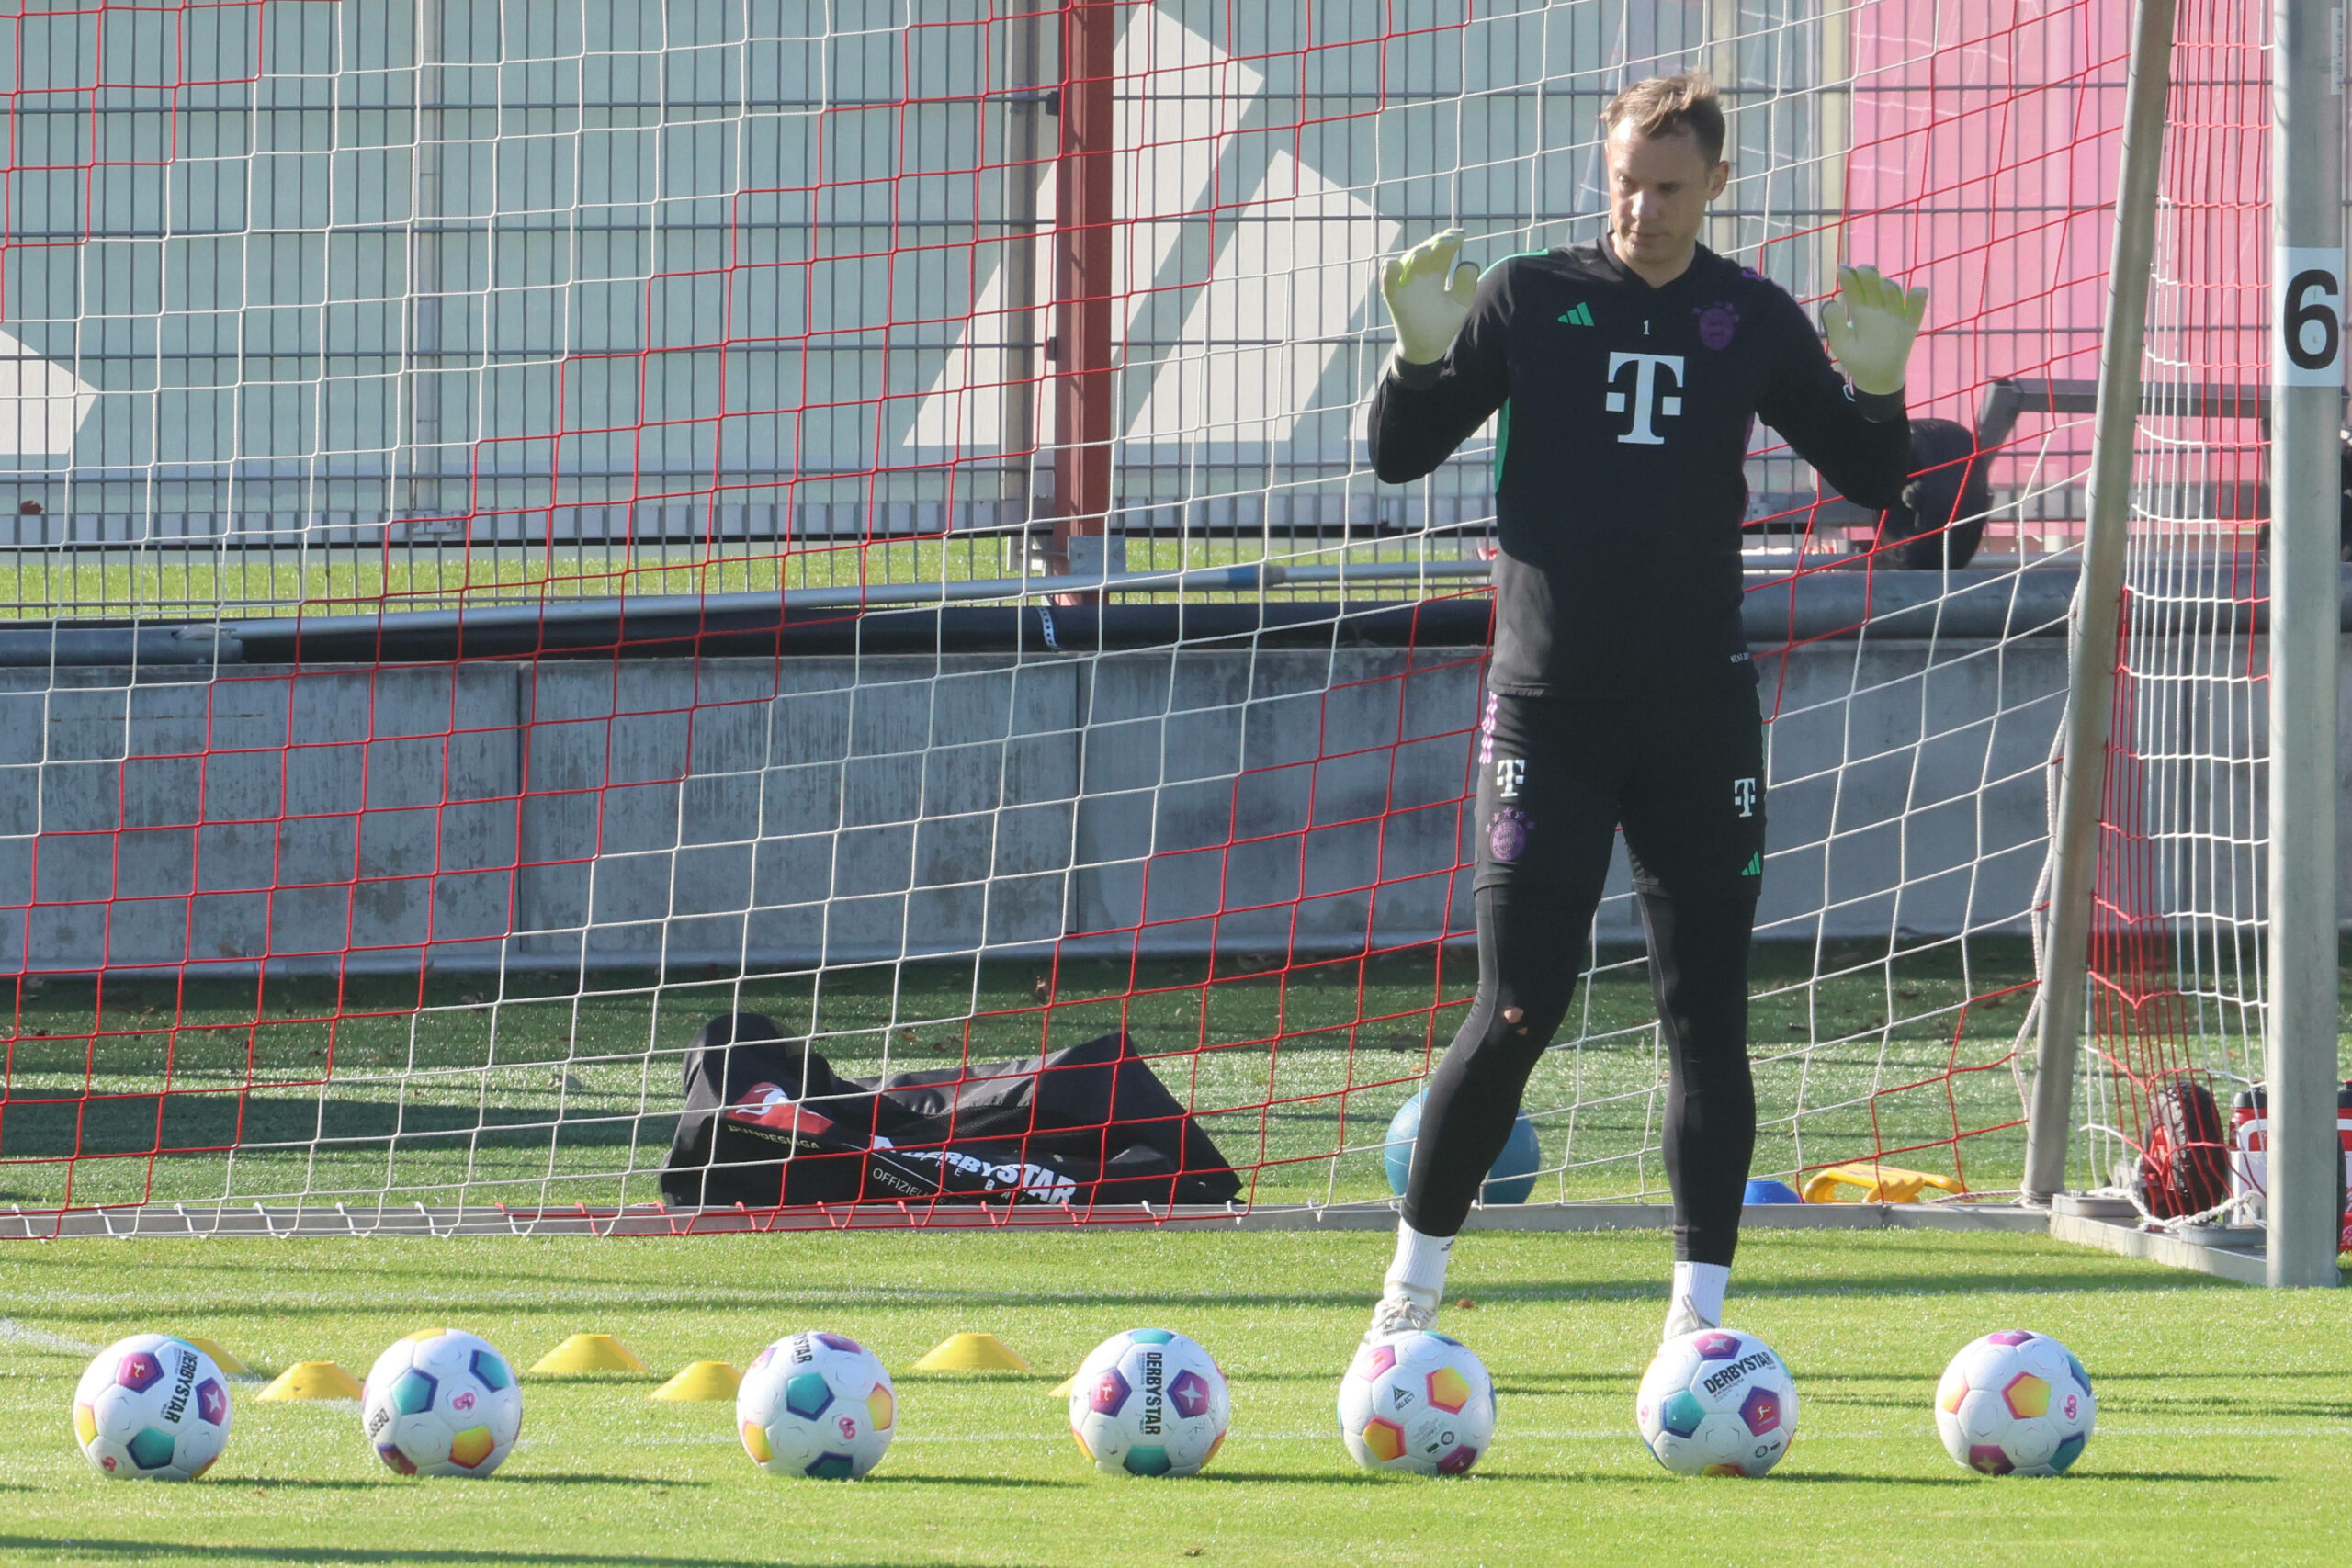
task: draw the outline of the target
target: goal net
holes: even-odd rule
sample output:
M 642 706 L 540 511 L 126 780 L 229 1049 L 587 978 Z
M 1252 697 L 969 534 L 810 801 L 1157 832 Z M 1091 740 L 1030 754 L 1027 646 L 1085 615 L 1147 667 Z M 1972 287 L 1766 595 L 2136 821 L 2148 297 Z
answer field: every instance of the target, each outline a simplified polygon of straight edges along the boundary
M 2133 492 L 2092 925 L 2089 1033 L 2076 1185 L 2123 1193 L 2160 1219 L 2260 1219 L 2261 1188 L 2235 1147 L 2260 1144 L 2261 1120 L 2243 1140 L 2229 1123 L 2256 1119 L 2264 1077 L 2268 727 L 2267 659 L 2269 375 L 2266 331 L 2272 237 L 2266 188 L 2246 184 L 2268 131 L 2267 15 L 2190 6 L 2177 24 L 2169 136 L 2161 176 Z M 2142 1160 L 2184 1142 L 2202 1179 L 2151 1193 Z M 2161 1105 L 2211 1094 L 2212 1116 L 2175 1117 L 2160 1135 Z
M 1487 637 L 1491 432 L 1423 484 L 1381 487 L 1363 455 L 1362 409 L 1388 343 L 1377 260 L 1451 223 L 1480 261 L 1600 234 L 1600 106 L 1645 74 L 1708 68 L 1731 105 L 1734 177 L 1706 239 L 1816 306 L 1849 259 L 1935 290 L 1910 389 L 1923 469 L 1903 513 L 1864 513 L 1761 431 L 1752 456 L 1747 621 L 1770 716 L 1770 834 L 1750 1023 L 1764 1126 L 1754 1174 L 1858 1197 L 1885 1166 L 1934 1178 L 1928 1196 L 2017 1187 L 2041 877 L 2100 332 L 2129 14 L 2104 0 L 1224 6 L 1192 0 L 573 3 L 193 4 L 24 17 L 0 34 L 12 74 L 0 542 L 12 626 L 0 626 L 0 961 L 12 994 L 0 1079 L 0 1213 L 17 1235 L 98 1226 L 804 1223 L 676 1206 L 662 1179 L 705 1024 L 761 1014 L 785 1058 L 855 1081 L 922 1073 L 937 1099 L 1018 1078 L 1000 1066 L 1120 1035 L 1258 1207 L 1385 1200 L 1386 1128 L 1447 1044 L 1470 996 L 1470 755 Z M 2200 608 L 2249 602 L 2256 427 L 2159 400 L 2144 423 L 2146 551 L 2134 570 L 2101 967 L 2103 1135 L 2143 1137 L 2147 1088 L 2181 1065 L 2243 1077 L 2254 979 L 2253 654 Z M 2260 16 L 2194 0 L 2150 366 L 2166 397 L 2258 378 Z M 1621 863 L 1574 1012 L 1530 1084 L 1534 1201 L 1660 1201 L 1664 1058 Z M 1038 1179 L 1045 1122 L 978 1155 L 952 1204 L 869 1178 L 858 1223 L 1138 1217 L 1111 1189 Z M 941 1172 L 964 1134 L 951 1124 L 895 1163 Z M 805 1123 L 782 1149 L 842 1159 Z

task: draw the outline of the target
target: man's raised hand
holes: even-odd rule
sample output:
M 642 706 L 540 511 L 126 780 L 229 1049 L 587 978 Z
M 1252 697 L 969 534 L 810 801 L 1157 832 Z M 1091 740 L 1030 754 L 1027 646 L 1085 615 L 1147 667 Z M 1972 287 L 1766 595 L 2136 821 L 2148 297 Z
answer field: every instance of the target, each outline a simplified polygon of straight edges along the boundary
M 1385 264 L 1382 288 L 1397 339 L 1399 357 L 1407 363 L 1426 364 L 1442 360 L 1469 313 L 1480 271 L 1475 264 L 1455 261 L 1464 236 L 1461 229 L 1449 229 Z
M 1839 266 L 1839 292 L 1823 310 L 1822 318 L 1830 350 L 1858 392 L 1883 395 L 1899 392 L 1905 385 L 1907 357 L 1925 314 L 1929 291 L 1923 287 L 1907 290 L 1868 266 Z

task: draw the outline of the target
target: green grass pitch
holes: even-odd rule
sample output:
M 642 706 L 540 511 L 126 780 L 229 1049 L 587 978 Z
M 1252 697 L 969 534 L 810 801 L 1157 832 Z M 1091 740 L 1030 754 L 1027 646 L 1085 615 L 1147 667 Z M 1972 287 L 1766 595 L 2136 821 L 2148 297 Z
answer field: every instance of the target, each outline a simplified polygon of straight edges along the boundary
M 1486 1357 L 1500 1393 L 1498 1440 L 1476 1473 L 1442 1483 L 1357 1473 L 1337 1438 L 1332 1398 L 1388 1247 L 1379 1234 L 1161 1234 L 1103 1230 L 613 1240 L 31 1243 L 0 1248 L 0 1560 L 30 1563 L 480 1564 L 508 1568 L 774 1568 L 779 1564 L 1532 1564 L 1558 1562 L 2064 1563 L 2341 1561 L 2346 1482 L 2352 1477 L 2352 1341 L 2333 1292 L 2266 1293 L 2018 1235 L 1753 1231 L 1744 1245 L 1732 1315 L 1786 1356 L 1804 1396 L 1798 1441 L 1774 1475 L 1758 1482 L 1672 1478 L 1632 1436 L 1632 1393 L 1662 1316 L 1662 1235 L 1474 1233 L 1457 1253 L 1446 1324 Z M 872 1345 L 899 1374 L 900 1435 L 875 1476 L 854 1484 L 777 1481 L 753 1469 L 731 1436 L 731 1407 L 650 1403 L 656 1378 L 526 1382 L 523 1441 L 497 1477 L 481 1482 L 401 1480 L 377 1463 L 349 1404 L 263 1404 L 242 1383 L 232 1445 L 210 1477 L 183 1487 L 107 1482 L 74 1450 L 67 1405 L 89 1347 L 145 1328 L 204 1334 L 265 1368 L 332 1358 L 358 1373 L 397 1335 L 442 1321 L 484 1334 L 524 1367 L 574 1330 L 615 1332 L 664 1375 L 696 1358 L 746 1362 L 762 1343 L 799 1327 L 834 1327 Z M 1096 1474 L 1073 1449 L 1052 1386 L 1102 1337 L 1146 1324 L 1189 1332 L 1216 1352 L 1233 1380 L 1233 1436 L 1203 1478 L 1164 1483 Z M 1975 1335 L 2015 1324 L 2059 1335 L 2088 1364 L 2101 1404 L 2097 1435 L 2073 1474 L 2049 1481 L 1984 1480 L 1955 1468 L 1935 1439 L 1928 1402 L 1944 1359 Z M 1035 1374 L 929 1376 L 908 1370 L 928 1347 L 957 1329 L 993 1330 L 1037 1365 Z

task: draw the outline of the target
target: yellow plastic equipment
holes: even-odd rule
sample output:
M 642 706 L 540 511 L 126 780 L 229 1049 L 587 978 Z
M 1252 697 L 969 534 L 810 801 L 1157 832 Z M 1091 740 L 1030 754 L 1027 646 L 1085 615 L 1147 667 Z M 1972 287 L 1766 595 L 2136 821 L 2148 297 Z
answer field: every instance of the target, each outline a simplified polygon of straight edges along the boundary
M 254 1375 L 252 1367 L 215 1340 L 199 1337 L 187 1336 L 187 1341 L 209 1357 L 223 1373 L 233 1379 L 250 1378 Z
M 1807 1180 L 1801 1195 L 1806 1203 L 1850 1202 L 1917 1203 L 1923 1189 L 1933 1188 L 1952 1195 L 1965 1195 L 1968 1190 L 1959 1179 L 1872 1163 L 1859 1163 L 1828 1168 L 1816 1172 Z M 1837 1190 L 1842 1185 L 1863 1189 L 1860 1198 L 1841 1196 Z
M 1032 1371 L 1030 1364 L 994 1335 L 982 1332 L 960 1332 L 953 1335 L 913 1364 L 915 1371 Z
M 648 1396 L 656 1401 L 685 1403 L 727 1402 L 735 1399 L 742 1375 L 729 1363 L 706 1360 L 694 1362 Z
M 290 1367 L 256 1397 L 263 1401 L 326 1400 L 359 1400 L 363 1395 L 363 1384 L 339 1365 L 331 1361 L 304 1361 Z
M 598 1333 L 575 1333 L 529 1368 L 529 1376 L 571 1376 L 614 1371 L 643 1375 L 651 1369 L 613 1336 Z

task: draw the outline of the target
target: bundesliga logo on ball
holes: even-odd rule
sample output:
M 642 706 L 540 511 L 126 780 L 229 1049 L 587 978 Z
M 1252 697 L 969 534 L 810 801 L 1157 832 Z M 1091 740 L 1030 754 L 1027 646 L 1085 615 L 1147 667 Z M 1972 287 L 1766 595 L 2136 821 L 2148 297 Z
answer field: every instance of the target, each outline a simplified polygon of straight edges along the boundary
M 186 1481 L 200 1476 L 217 1461 L 228 1439 L 232 1416 L 227 1380 L 211 1358 L 184 1339 L 156 1333 L 126 1337 L 99 1353 L 84 1372 L 74 1395 L 73 1418 L 77 1445 L 91 1464 L 111 1478 Z
M 1227 1433 L 1230 1400 L 1226 1381 L 1215 1359 L 1193 1340 L 1168 1330 L 1145 1328 L 1116 1335 L 1095 1348 L 1073 1377 L 1069 1406 L 1070 1427 L 1080 1450 L 1104 1472 L 1180 1477 L 1196 1474 L 1215 1454 Z
M 1662 1466 L 1678 1474 L 1762 1476 L 1786 1453 L 1796 1431 L 1799 1398 L 1787 1368 L 1767 1344 L 1754 1337 L 1726 1329 L 1705 1329 L 1676 1337 L 1662 1345 L 1642 1381 L 1637 1397 L 1637 1427 L 1643 1441 Z

